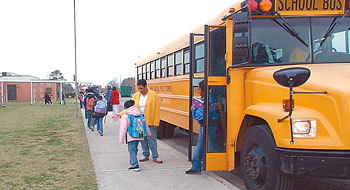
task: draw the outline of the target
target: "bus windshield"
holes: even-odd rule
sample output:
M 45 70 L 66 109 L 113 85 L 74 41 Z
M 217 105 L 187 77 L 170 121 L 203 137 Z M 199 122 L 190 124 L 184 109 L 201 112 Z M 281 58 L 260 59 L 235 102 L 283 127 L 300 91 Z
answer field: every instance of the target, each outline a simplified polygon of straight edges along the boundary
M 305 17 L 301 18 L 285 18 L 290 25 L 306 43 L 306 45 L 302 43 L 297 39 L 287 32 L 280 26 L 270 18 L 262 19 L 253 19 L 252 24 L 252 64 L 276 64 L 309 63 L 313 62 L 318 63 L 330 62 L 334 63 L 339 62 L 348 62 L 350 59 L 349 49 L 350 37 L 349 32 L 350 18 L 344 18 L 337 26 L 330 37 L 325 40 L 324 44 L 320 47 L 320 44 L 323 38 L 334 18 L 328 17 L 317 17 L 313 18 L 309 17 Z M 279 18 L 274 18 L 279 22 L 283 23 L 283 21 Z

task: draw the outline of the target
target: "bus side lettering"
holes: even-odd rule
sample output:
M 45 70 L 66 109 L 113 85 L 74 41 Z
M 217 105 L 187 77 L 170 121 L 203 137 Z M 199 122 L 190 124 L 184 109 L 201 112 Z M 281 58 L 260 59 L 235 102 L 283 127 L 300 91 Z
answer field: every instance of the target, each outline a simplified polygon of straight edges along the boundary
M 323 10 L 329 10 L 327 9 L 334 10 L 336 8 L 337 10 L 341 10 L 342 6 L 342 2 L 341 4 L 340 0 L 324 0 L 323 5 Z
M 279 12 L 280 11 L 284 10 L 284 5 L 282 1 L 283 0 L 278 0 L 280 3 L 281 7 L 278 7 Z
M 316 0 L 278 0 L 277 2 L 276 0 L 277 6 L 277 10 L 280 11 L 316 11 L 320 9 L 321 10 L 329 11 L 338 10 L 342 10 L 343 8 L 342 0 L 325 0 L 316 2 Z

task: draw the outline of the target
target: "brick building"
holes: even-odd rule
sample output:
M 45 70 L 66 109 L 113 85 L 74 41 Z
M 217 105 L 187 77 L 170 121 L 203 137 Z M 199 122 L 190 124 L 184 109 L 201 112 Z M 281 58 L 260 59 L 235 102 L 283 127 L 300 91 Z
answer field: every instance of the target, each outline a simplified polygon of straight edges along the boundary
M 2 72 L 0 76 L 0 92 L 1 100 L 0 98 L 1 103 L 13 100 L 22 101 L 31 101 L 35 100 L 38 101 L 42 100 L 46 92 L 52 95 L 52 99 L 55 100 L 58 98 L 57 85 L 60 85 L 55 82 L 47 79 L 42 79 L 28 75 L 19 75 L 12 73 L 6 72 Z M 32 94 L 30 93 L 32 88 Z

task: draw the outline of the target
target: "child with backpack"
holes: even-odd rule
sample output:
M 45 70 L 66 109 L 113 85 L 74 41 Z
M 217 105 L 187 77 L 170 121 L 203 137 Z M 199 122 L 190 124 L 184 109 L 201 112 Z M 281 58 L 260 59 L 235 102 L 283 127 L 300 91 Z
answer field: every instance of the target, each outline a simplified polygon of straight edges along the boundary
M 87 118 L 87 127 L 93 131 L 94 131 L 94 126 L 95 124 L 92 117 L 93 113 L 93 109 L 95 100 L 96 98 L 93 92 L 89 89 L 87 94 L 84 100 L 84 105 Z
M 94 110 L 93 117 L 95 118 L 95 122 L 97 125 L 97 132 L 101 135 L 99 136 L 103 136 L 103 119 L 107 114 L 107 101 L 105 100 L 103 100 L 102 96 L 98 95 L 97 94 L 97 99 L 94 103 Z
M 121 144 L 124 143 L 124 138 L 126 138 L 126 141 L 128 145 L 128 150 L 130 158 L 130 165 L 129 170 L 136 171 L 140 171 L 140 170 L 137 157 L 138 145 L 140 141 L 144 140 L 144 137 L 150 137 L 151 133 L 147 125 L 144 117 L 136 106 L 134 106 L 135 102 L 133 100 L 129 100 L 124 103 L 124 114 L 121 118 L 120 127 L 119 137 L 119 141 Z

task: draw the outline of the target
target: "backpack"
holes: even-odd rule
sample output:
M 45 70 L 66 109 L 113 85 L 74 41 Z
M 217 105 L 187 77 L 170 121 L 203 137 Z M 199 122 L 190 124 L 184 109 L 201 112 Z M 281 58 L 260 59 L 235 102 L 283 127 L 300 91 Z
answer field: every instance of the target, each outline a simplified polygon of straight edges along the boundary
M 128 132 L 131 137 L 136 138 L 145 137 L 147 136 L 146 125 L 146 121 L 144 115 L 142 114 L 138 116 L 136 116 L 129 114 L 128 117 L 129 121 Z
M 89 111 L 93 109 L 93 107 L 94 99 L 92 98 L 87 98 L 86 101 L 86 109 Z
M 98 100 L 96 103 L 96 105 L 94 109 L 94 112 L 102 115 L 106 115 L 107 109 L 107 105 L 106 101 L 102 100 Z

